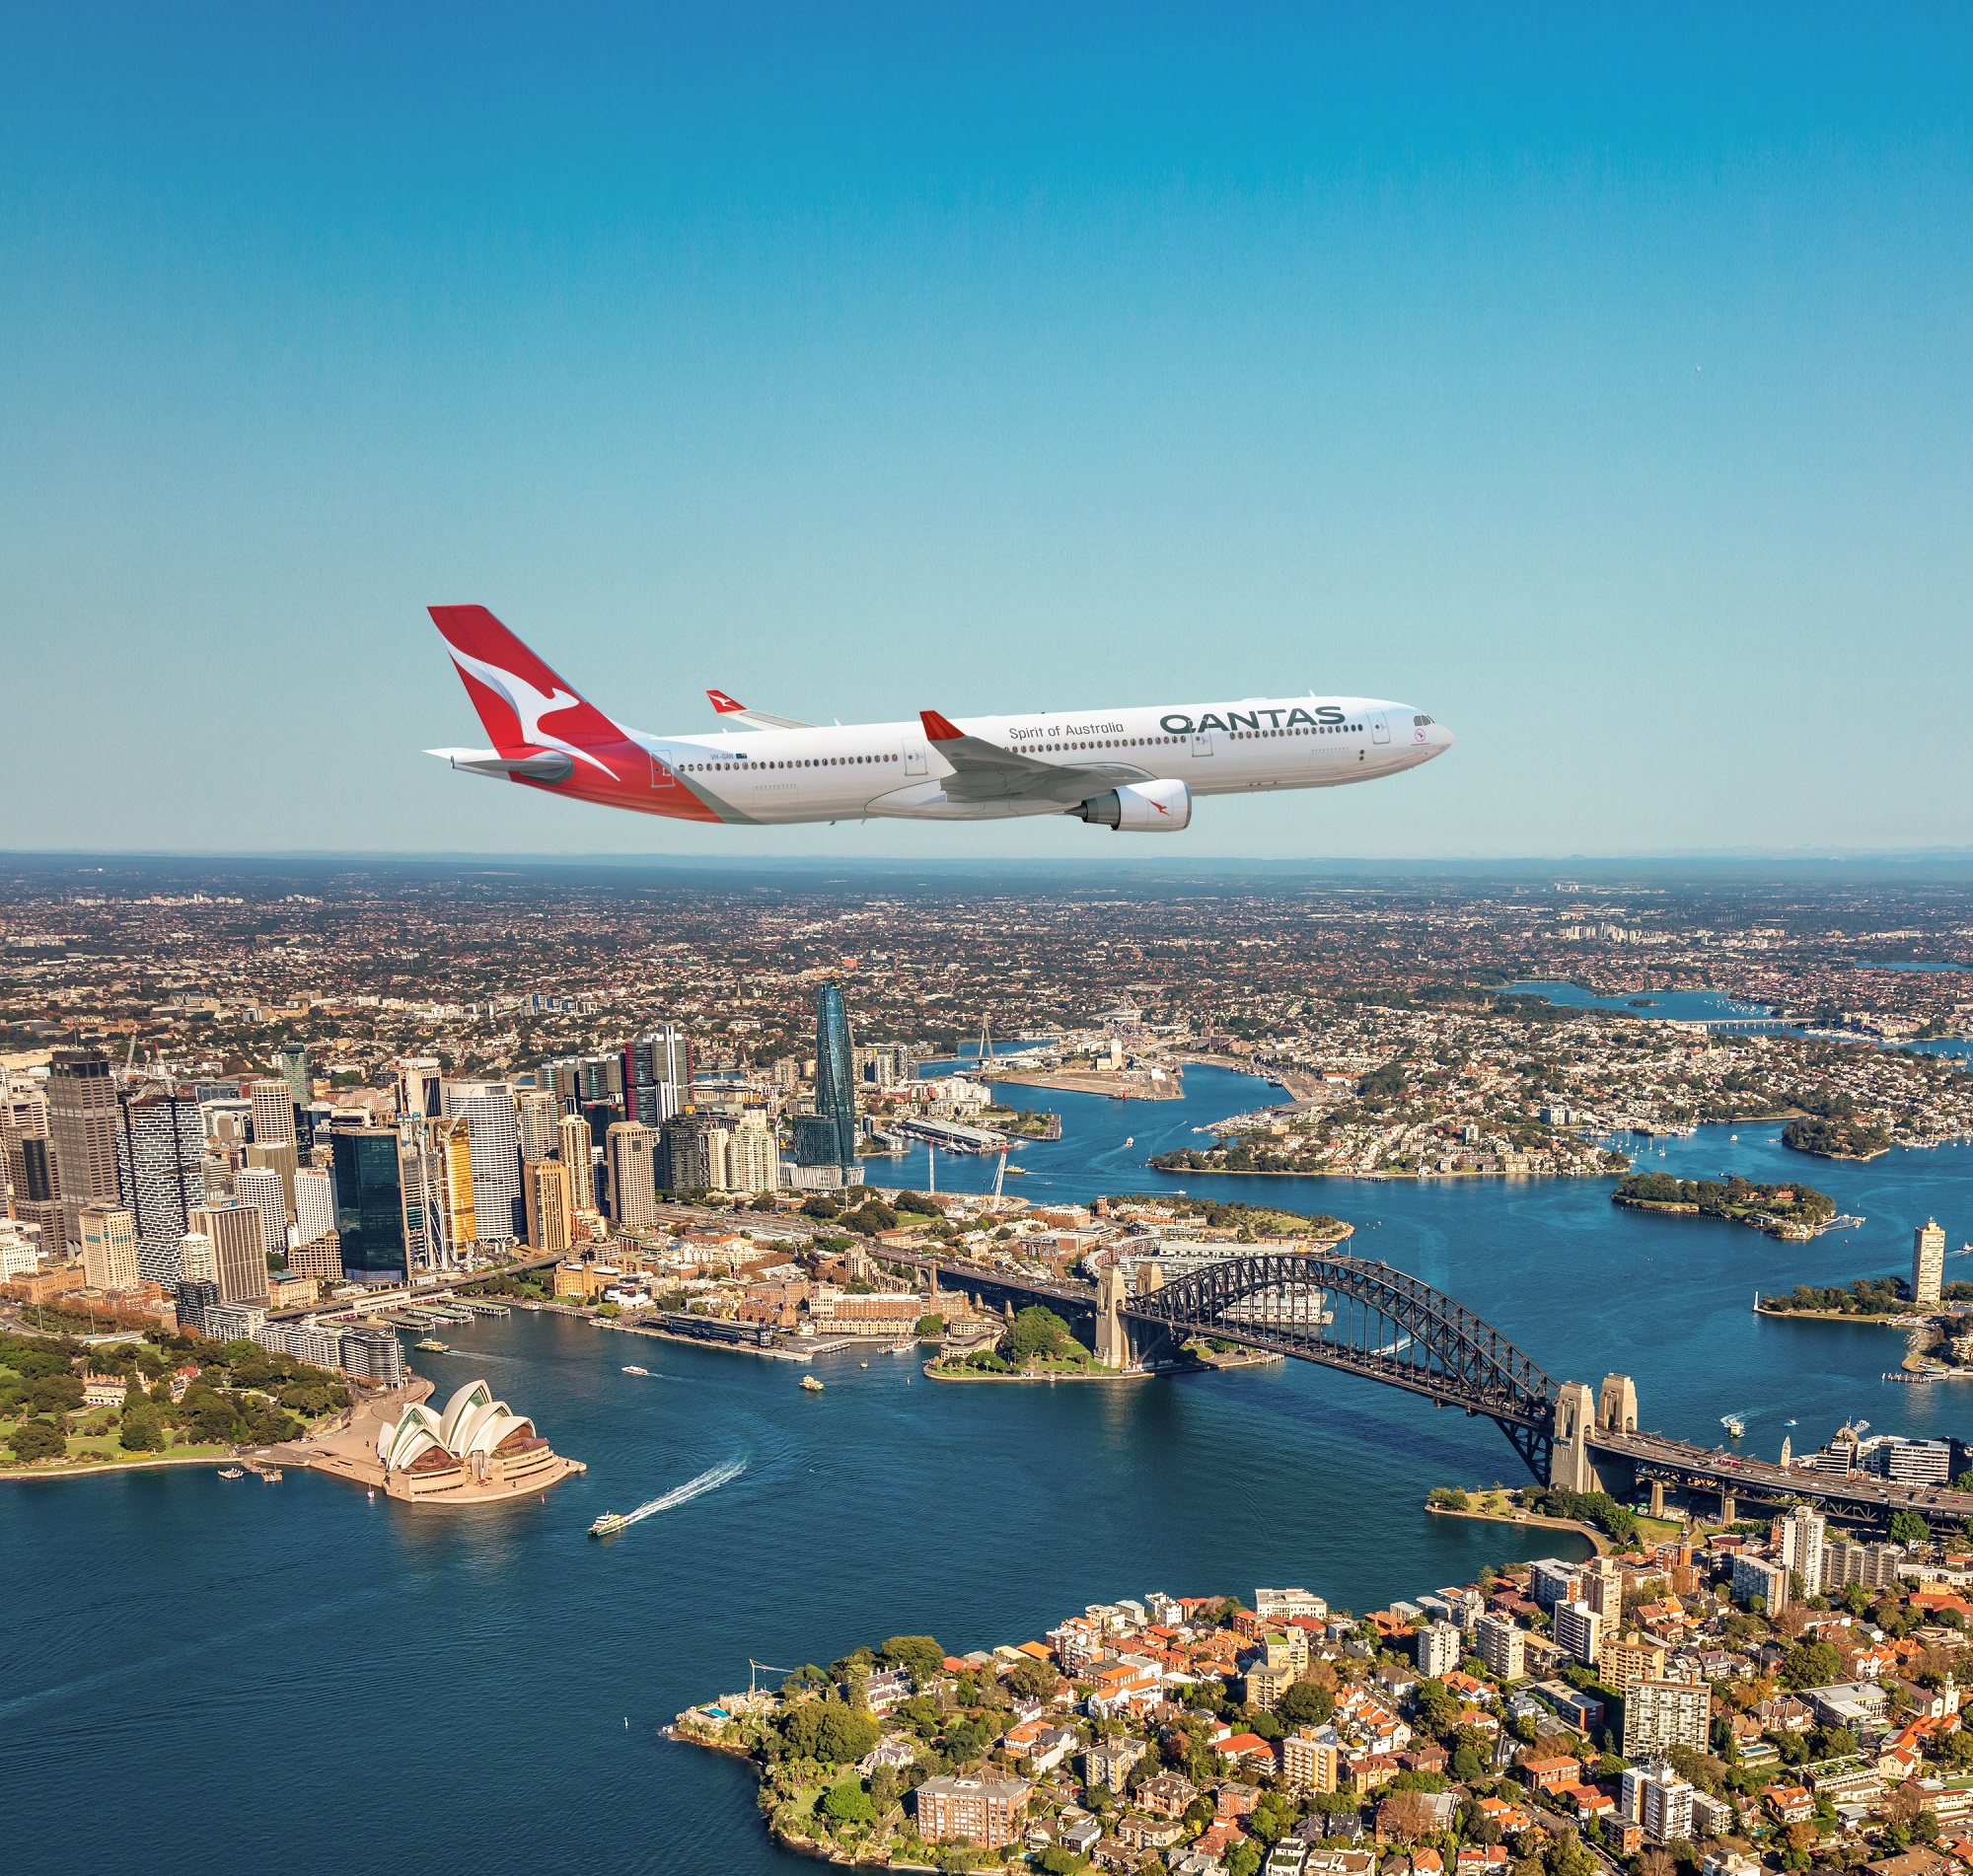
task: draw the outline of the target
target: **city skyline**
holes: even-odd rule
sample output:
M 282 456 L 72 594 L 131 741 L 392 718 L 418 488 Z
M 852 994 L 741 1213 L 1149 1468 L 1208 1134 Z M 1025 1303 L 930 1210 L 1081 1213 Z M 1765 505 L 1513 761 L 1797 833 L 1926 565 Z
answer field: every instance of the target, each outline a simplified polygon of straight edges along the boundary
M 9 781 L 14 840 L 40 849 L 624 852 L 847 860 L 943 850 L 945 835 L 894 829 L 648 830 L 447 776 L 418 752 L 474 733 L 423 606 L 484 602 L 604 707 L 645 727 L 712 727 L 705 686 L 820 721 L 1321 688 L 1416 697 L 1461 737 L 1448 761 L 1391 788 L 1241 803 L 1177 836 L 1188 858 L 1928 847 L 1960 843 L 1973 756 L 1929 727 L 1973 682 L 1965 602 L 1973 29 L 1945 9 L 1866 20 L 1832 9 L 1471 19 L 1447 9 L 1360 20 L 1011 13 L 962 20 L 876 6 L 819 21 L 770 7 L 573 29 L 493 13 L 471 35 L 373 9 L 312 21 L 212 10 L 162 25 L 138 8 L 17 23 L 0 212 L 13 256 L 0 307 L 11 354 L 0 626 L 13 649 L 0 725 L 35 750 L 50 708 L 85 712 L 92 759 L 21 763 Z M 965 853 L 1138 865 L 1142 845 L 1057 820 L 966 833 Z M 248 785 L 204 745 L 218 722 L 284 737 Z

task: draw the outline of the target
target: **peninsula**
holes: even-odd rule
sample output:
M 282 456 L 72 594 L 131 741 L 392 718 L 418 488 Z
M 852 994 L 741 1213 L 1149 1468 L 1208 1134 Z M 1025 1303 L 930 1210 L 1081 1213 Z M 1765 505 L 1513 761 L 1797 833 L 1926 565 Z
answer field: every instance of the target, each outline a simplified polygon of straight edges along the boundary
M 1802 1510 L 1753 1533 L 1647 1543 L 1574 1563 L 1552 1557 L 1498 1569 L 1353 1617 L 1301 1588 L 1177 1597 L 1160 1592 L 1091 1604 L 1039 1636 L 954 1655 L 930 1635 L 903 1634 L 688 1709 L 666 1731 L 675 1740 L 744 1757 L 756 1768 L 761 1812 L 777 1842 L 827 1859 L 955 1870 L 1028 1865 L 1046 1871 L 1167 1869 L 1189 1875 L 1490 1876 L 1522 1864 L 1554 1876 L 1667 1867 L 1665 1852 L 1743 1876 L 1771 1857 L 1789 1869 L 1894 1859 L 1940 1837 L 1938 1812 L 1958 1800 L 1973 1754 L 1949 1707 L 1967 1668 L 1963 1563 L 1920 1540 L 1902 1546 L 1850 1537 Z

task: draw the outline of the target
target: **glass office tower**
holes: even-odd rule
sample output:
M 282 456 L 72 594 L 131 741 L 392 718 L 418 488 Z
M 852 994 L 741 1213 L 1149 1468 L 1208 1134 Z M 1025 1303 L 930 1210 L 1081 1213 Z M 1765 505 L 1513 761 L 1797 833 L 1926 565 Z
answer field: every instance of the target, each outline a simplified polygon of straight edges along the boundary
M 846 1011 L 840 986 L 832 982 L 821 989 L 818 998 L 816 1072 L 817 1111 L 836 1124 L 837 1160 L 847 1184 L 854 1179 L 856 1124 L 854 1105 L 853 1048 Z
M 388 1271 L 408 1276 L 399 1140 L 396 1130 L 330 1131 L 334 1193 L 341 1262 L 346 1271 Z

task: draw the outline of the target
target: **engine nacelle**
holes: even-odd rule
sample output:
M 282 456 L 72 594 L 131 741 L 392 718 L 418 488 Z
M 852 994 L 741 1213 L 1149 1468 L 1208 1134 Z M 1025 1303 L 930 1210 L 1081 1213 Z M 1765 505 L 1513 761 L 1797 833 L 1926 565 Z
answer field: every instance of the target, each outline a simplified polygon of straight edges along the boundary
M 1066 812 L 1092 825 L 1102 825 L 1119 831 L 1178 831 L 1188 828 L 1192 809 L 1192 794 L 1185 781 L 1164 779 L 1126 785 L 1087 800 Z

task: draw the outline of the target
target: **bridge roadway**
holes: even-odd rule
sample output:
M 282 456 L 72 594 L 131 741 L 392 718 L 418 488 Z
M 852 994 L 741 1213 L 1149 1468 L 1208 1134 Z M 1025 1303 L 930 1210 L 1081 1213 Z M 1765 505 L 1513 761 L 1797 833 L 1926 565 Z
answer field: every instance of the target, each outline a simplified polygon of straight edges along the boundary
M 1585 1443 L 1592 1451 L 1627 1466 L 1638 1480 L 1656 1479 L 1692 1486 L 1711 1486 L 1728 1495 L 1781 1499 L 1814 1498 L 1856 1516 L 1887 1520 L 1897 1510 L 1912 1510 L 1932 1521 L 1960 1523 L 1973 1518 L 1973 1495 L 1942 1485 L 1912 1484 L 1856 1473 L 1846 1477 L 1730 1453 L 1653 1434 L 1599 1427 L 1585 1430 Z
M 1607 1421 L 1585 1389 L 1558 1385 L 1489 1326 L 1437 1291 L 1383 1264 L 1326 1254 L 1261 1254 L 1223 1261 L 1166 1288 L 1106 1298 L 1096 1285 L 1049 1280 L 994 1266 L 872 1246 L 878 1260 L 935 1274 L 945 1286 L 1001 1302 L 1038 1302 L 1091 1326 L 1101 1354 L 1106 1315 L 1129 1332 L 1132 1359 L 1154 1360 L 1191 1334 L 1207 1335 L 1359 1375 L 1494 1420 L 1542 1482 L 1602 1486 L 1622 1498 L 1652 1481 L 1719 1491 L 1724 1502 L 1742 1497 L 1776 1501 L 1816 1500 L 1853 1518 L 1883 1522 L 1898 1510 L 1912 1510 L 1932 1524 L 1955 1527 L 1973 1518 L 1973 1494 L 1857 1475 L 1845 1477 L 1739 1455 Z M 1321 1290 L 1347 1306 L 1340 1338 L 1334 1307 L 1308 1308 L 1307 1296 Z M 1573 1395 L 1580 1425 L 1571 1443 L 1565 1397 Z M 1569 1478 L 1571 1443 L 1590 1469 Z

